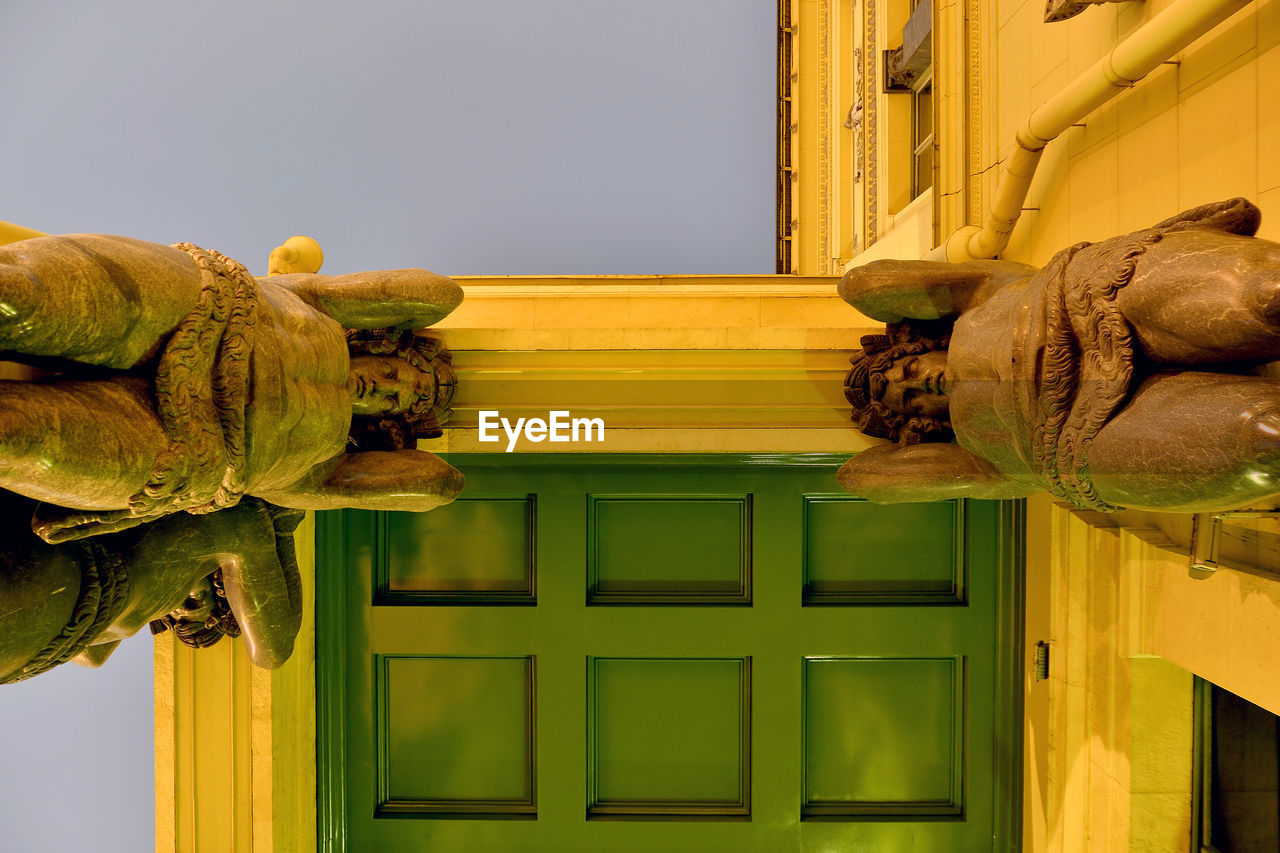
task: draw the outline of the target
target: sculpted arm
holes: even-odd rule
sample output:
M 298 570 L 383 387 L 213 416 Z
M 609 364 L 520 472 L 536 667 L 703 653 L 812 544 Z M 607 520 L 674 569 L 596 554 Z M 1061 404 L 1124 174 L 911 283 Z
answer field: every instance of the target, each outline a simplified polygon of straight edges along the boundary
M 193 589 L 209 582 L 204 578 L 221 568 L 226 597 L 238 623 L 250 660 L 260 667 L 277 668 L 290 657 L 303 614 L 302 593 L 292 535 L 303 514 L 270 506 L 248 497 L 234 507 L 202 515 L 176 514 L 147 524 L 125 534 L 99 538 L 116 543 L 130 575 L 130 600 L 122 613 L 100 637 L 101 642 L 119 641 L 146 627 L 149 622 L 184 606 L 183 601 Z M 96 665 L 111 652 L 96 644 L 88 648 L 84 665 Z
M 300 509 L 356 508 L 370 510 L 405 511 L 426 511 L 451 502 L 461 491 L 465 481 L 461 473 L 434 454 L 411 449 L 393 451 L 367 451 L 344 454 L 314 467 L 308 475 L 287 489 L 257 496 L 277 505 Z
M 130 369 L 154 355 L 165 339 L 197 304 L 201 291 L 201 272 L 188 253 L 174 248 L 123 237 L 100 235 L 67 235 L 36 238 L 0 247 L 0 349 L 16 356 L 66 359 L 117 369 Z
M 0 620 L 0 683 L 36 675 L 68 658 L 86 666 L 100 666 L 121 642 L 155 620 L 180 614 L 198 626 L 211 614 L 214 594 L 209 575 L 221 567 L 225 593 L 251 660 L 259 666 L 275 668 L 289 658 L 304 610 L 292 536 L 303 514 L 268 506 L 253 497 L 220 512 L 201 515 L 176 514 L 127 531 L 94 537 L 92 549 L 75 542 L 52 544 L 40 541 L 27 530 L 33 502 L 0 492 Z M 191 599 L 192 595 L 203 595 L 203 605 Z
M 905 319 L 932 320 L 954 317 L 986 299 L 996 290 L 1013 281 L 1027 280 L 1036 269 L 1019 263 L 1003 261 L 974 261 L 960 264 L 930 261 L 879 260 L 853 269 L 844 275 L 838 287 L 839 294 L 843 299 L 868 317 L 881 322 L 896 323 Z
M 368 272 L 337 276 L 306 274 L 277 275 L 270 278 L 270 283 L 286 288 L 311 306 L 334 318 L 344 329 L 372 329 L 390 327 L 414 329 L 430 326 L 449 314 L 462 300 L 462 290 L 451 278 L 419 269 Z
M 923 443 L 904 447 L 894 444 L 880 445 L 862 452 L 841 467 L 837 478 L 842 487 L 855 495 L 876 503 L 926 502 L 960 498 L 991 499 L 1011 499 L 1031 495 L 1036 489 L 1008 478 L 990 463 L 956 444 L 940 443 Z

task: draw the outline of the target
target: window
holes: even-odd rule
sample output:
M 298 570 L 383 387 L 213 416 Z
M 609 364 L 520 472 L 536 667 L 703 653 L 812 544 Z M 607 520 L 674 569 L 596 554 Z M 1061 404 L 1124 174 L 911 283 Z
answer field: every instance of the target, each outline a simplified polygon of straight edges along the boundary
M 883 51 L 884 91 L 892 95 L 886 104 L 889 150 L 888 176 L 890 212 L 896 212 L 933 186 L 934 140 L 932 73 L 932 0 L 907 0 L 901 4 L 902 42 L 900 47 Z
M 912 167 L 912 186 L 911 195 L 914 199 L 933 185 L 933 151 L 934 143 L 932 81 L 931 69 L 924 73 L 912 89 L 912 140 L 913 146 Z

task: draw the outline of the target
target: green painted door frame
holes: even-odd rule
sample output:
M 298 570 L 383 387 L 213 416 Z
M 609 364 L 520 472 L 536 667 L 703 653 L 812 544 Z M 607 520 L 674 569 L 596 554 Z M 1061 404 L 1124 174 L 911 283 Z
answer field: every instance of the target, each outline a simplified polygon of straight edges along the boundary
M 398 547 L 388 542 L 387 524 L 344 512 L 320 513 L 317 519 L 317 638 L 318 816 L 319 850 L 331 853 L 348 850 L 348 819 L 367 821 L 373 817 L 375 803 L 364 802 L 368 793 L 365 782 L 358 785 L 360 803 L 347 802 L 352 780 L 369 778 L 369 760 L 378 765 L 379 787 L 375 797 L 383 817 L 392 817 L 403 806 L 419 820 L 438 820 L 423 813 L 441 806 L 424 801 L 400 806 L 388 799 L 386 778 L 387 748 L 386 742 L 368 743 L 375 736 L 361 720 L 352 728 L 351 709 L 364 718 L 364 704 L 350 705 L 354 697 L 370 689 L 370 677 L 384 706 L 379 712 L 385 719 L 389 674 L 428 666 L 445 672 L 453 662 L 453 651 L 443 655 L 400 654 L 407 628 L 374 628 L 374 613 L 365 606 L 378 603 L 402 607 L 405 614 L 438 612 L 432 606 L 411 610 L 415 604 L 433 604 L 431 590 L 396 591 L 394 578 L 386 577 L 386 555 L 377 558 L 384 569 L 356 568 L 351 563 L 352 536 L 369 540 L 360 545 L 365 551 Z M 706 529 L 714 539 L 718 525 L 733 527 L 735 517 L 742 516 L 749 531 L 751 512 L 778 515 L 779 497 L 738 497 L 739 483 L 750 481 L 753 472 L 770 472 L 786 479 L 788 489 L 803 489 L 806 531 L 812 528 L 811 516 L 820 519 L 827 513 L 837 523 L 852 504 L 834 486 L 834 470 L 845 459 L 823 454 L 735 455 L 666 455 L 550 454 L 513 457 L 500 454 L 452 456 L 451 462 L 473 476 L 465 497 L 501 495 L 498 512 L 517 511 L 520 477 L 563 478 L 568 471 L 586 483 L 587 501 L 583 514 L 592 530 L 612 524 L 610 518 L 624 517 L 678 527 L 682 517 L 697 529 Z M 690 589 L 656 589 L 645 581 L 629 581 L 622 575 L 637 576 L 647 569 L 635 560 L 628 562 L 630 551 L 652 553 L 645 541 L 624 539 L 610 547 L 601 536 L 589 541 L 581 580 L 586 582 L 588 600 L 601 606 L 583 610 L 586 629 L 596 639 L 598 655 L 587 655 L 586 689 L 600 707 L 609 704 L 613 718 L 626 719 L 627 708 L 643 702 L 648 667 L 663 666 L 678 654 L 691 654 L 692 635 L 680 633 L 680 619 L 673 621 L 669 643 L 648 641 L 641 646 L 652 651 L 636 658 L 630 637 L 645 631 L 643 614 L 673 612 L 708 603 L 700 618 L 709 636 L 719 631 L 730 637 L 748 610 L 759 610 L 761 596 L 793 594 L 761 577 L 751 578 L 749 568 L 745 587 L 735 575 L 731 561 L 722 565 L 706 559 L 708 582 Z M 990 768 L 990 786 L 984 781 L 980 787 L 992 797 L 991 804 L 957 801 L 954 811 L 990 809 L 991 844 L 966 841 L 966 848 L 997 851 L 1020 850 L 1021 827 L 1022 639 L 1023 506 L 1020 501 L 998 504 L 976 504 L 968 511 L 994 535 L 983 547 L 994 559 L 994 577 L 987 589 L 993 597 L 991 614 L 994 618 L 993 655 L 984 683 L 995 685 L 990 701 L 963 694 L 975 686 L 965 678 L 965 655 L 957 656 L 954 668 L 933 655 L 915 663 L 900 657 L 898 669 L 908 673 L 918 671 L 953 685 L 961 707 L 989 707 L 981 724 L 992 728 L 964 741 L 965 749 L 979 743 L 992 751 L 986 760 L 977 755 L 966 758 L 964 763 Z M 805 610 L 820 622 L 838 625 L 840 618 L 885 618 L 883 614 L 908 612 L 900 609 L 914 596 L 968 596 L 968 585 L 963 581 L 954 589 L 909 588 L 912 582 L 869 592 L 836 581 L 826 582 L 819 569 L 806 570 Z M 708 691 L 707 696 L 731 694 L 736 683 L 745 693 L 746 718 L 727 723 L 744 728 L 747 754 L 735 759 L 758 775 L 769 757 L 750 754 L 751 744 L 760 738 L 760 719 L 751 720 L 751 691 L 767 690 L 771 663 L 766 659 L 736 658 L 732 641 L 724 649 L 713 643 L 710 657 L 690 659 L 678 664 L 689 672 L 687 683 Z M 545 628 L 531 627 L 540 607 L 519 607 L 522 598 L 529 604 L 536 598 L 540 606 L 554 597 L 554 591 L 535 590 L 532 571 L 526 585 L 517 577 L 509 578 L 486 590 L 471 593 L 458 602 L 471 608 L 473 626 L 520 625 L 516 632 L 528 637 Z M 590 790 L 579 791 L 575 785 L 570 799 L 589 806 L 589 814 L 578 816 L 606 821 L 622 817 L 630 821 L 639 838 L 650 838 L 653 844 L 664 844 L 662 833 L 680 804 L 654 804 L 651 796 L 638 804 L 626 802 L 627 796 L 615 796 L 592 781 Z M 827 806 L 817 798 L 803 809 L 811 838 L 817 838 L 814 827 L 821 822 L 877 821 L 891 824 L 896 821 L 921 820 L 921 815 L 901 814 L 896 818 L 879 803 L 867 808 L 870 813 L 861 818 L 846 805 Z M 706 830 L 733 820 L 766 820 L 764 813 L 751 813 L 752 791 L 724 791 L 723 803 L 700 817 L 710 822 Z M 698 471 L 695 477 L 714 486 L 683 505 L 681 495 L 660 493 L 661 473 Z M 591 722 L 586 754 L 593 767 L 615 759 L 625 763 L 627 744 L 617 744 L 596 731 L 596 722 Z M 808 658 L 796 676 L 818 695 L 829 688 L 823 686 L 835 670 L 821 656 Z M 531 817 L 533 811 L 546 811 L 545 821 L 551 819 L 552 809 L 547 802 L 533 802 L 539 784 L 531 779 L 527 806 L 509 802 L 499 808 L 508 818 Z M 360 652 L 352 665 L 350 642 L 369 643 L 373 638 L 350 637 L 353 621 L 357 632 L 381 631 L 383 651 L 367 663 Z M 480 653 L 501 651 L 488 668 L 496 671 L 526 666 L 492 643 L 479 645 Z M 651 502 L 634 502 L 632 497 L 611 494 L 610 482 L 622 484 L 629 477 Z M 760 561 L 770 560 L 770 538 L 757 537 L 753 545 L 759 553 L 751 556 L 752 540 L 744 541 L 741 552 Z M 946 518 L 951 509 L 941 509 L 936 505 L 910 505 L 906 510 L 917 518 Z M 881 684 L 887 692 L 895 689 L 897 675 L 891 670 L 861 681 L 867 685 Z M 566 539 L 570 534 L 552 518 L 539 518 L 549 536 Z M 945 807 L 925 807 L 924 821 L 955 820 L 958 816 L 947 817 Z M 470 825 L 477 839 L 483 837 L 483 820 L 454 821 L 464 833 Z M 819 552 L 823 546 L 820 533 L 808 533 L 806 552 Z M 819 778 L 821 768 L 803 784 L 818 790 L 833 783 Z M 352 673 L 372 665 L 378 673 L 359 675 L 358 689 L 349 684 Z M 533 708 L 533 657 L 528 658 L 529 708 Z M 965 508 L 955 505 L 957 523 L 965 525 Z M 431 536 L 447 538 L 449 531 L 438 527 Z M 946 606 L 933 609 L 938 614 L 959 612 Z M 545 780 L 544 785 L 570 786 L 569 782 Z M 531 749 L 535 739 L 546 739 L 546 732 L 540 729 L 537 738 L 530 736 Z M 764 667 L 751 685 L 753 668 Z M 877 512 L 871 505 L 862 505 L 858 511 Z M 645 808 L 659 812 L 647 821 Z M 554 681 L 557 677 L 554 667 L 545 674 Z M 539 681 L 538 690 L 549 691 L 551 687 Z M 348 766 L 353 754 L 361 766 Z M 924 837 L 929 837 L 927 824 L 920 824 Z M 352 596 L 367 596 L 363 606 Z M 697 749 L 696 741 L 680 749 Z M 396 684 L 411 681 L 398 675 Z M 755 785 L 774 783 L 757 778 Z M 360 577 L 352 577 L 352 571 L 364 571 Z M 688 817 L 699 818 L 696 807 Z M 836 662 L 855 659 L 837 656 Z M 530 530 L 535 529 L 530 508 Z M 421 525 L 426 522 L 409 520 L 409 524 Z M 758 798 L 768 801 L 767 790 Z M 776 749 L 764 741 L 765 750 Z M 730 531 L 721 538 L 731 539 Z

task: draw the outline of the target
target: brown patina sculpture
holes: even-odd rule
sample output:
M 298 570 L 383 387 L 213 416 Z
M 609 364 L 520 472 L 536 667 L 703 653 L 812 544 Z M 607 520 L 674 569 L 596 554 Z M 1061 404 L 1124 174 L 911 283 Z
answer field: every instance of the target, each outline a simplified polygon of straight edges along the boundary
M 176 512 L 205 513 L 234 505 L 246 493 L 280 506 L 302 509 L 346 507 L 421 511 L 447 503 L 461 490 L 463 476 L 439 458 L 412 448 L 412 438 L 436 430 L 452 394 L 452 377 L 439 344 L 395 331 L 425 327 L 444 317 L 462 298 L 453 280 L 417 269 L 335 276 L 301 274 L 255 279 L 235 260 L 185 244 L 168 247 L 120 237 L 76 235 L 31 239 L 0 248 L 0 357 L 54 371 L 46 380 L 0 382 L 0 487 L 45 502 L 32 525 L 50 543 L 123 529 Z
M 1109 3 L 1125 2 L 1125 0 L 1046 0 L 1043 16 L 1044 23 L 1054 23 L 1072 18 L 1084 11 L 1091 5 L 1098 5 Z
M 302 616 L 302 595 L 291 535 L 304 513 L 271 506 L 251 497 L 222 512 L 198 517 L 181 513 L 123 532 L 53 545 L 41 541 L 26 528 L 32 502 L 0 492 L 0 513 L 4 544 L 0 554 L 0 683 L 23 681 L 70 659 L 89 666 L 99 666 L 120 642 L 151 623 L 153 632 L 171 628 L 182 642 L 194 647 L 208 646 L 225 635 L 243 636 L 250 659 L 258 665 L 274 669 L 289 657 Z
M 1280 384 L 1256 373 L 1262 362 L 1280 359 L 1280 244 L 1254 238 L 1261 217 L 1257 208 L 1241 198 L 1193 209 L 1143 231 L 1062 251 L 1042 269 L 1005 261 L 948 263 L 884 261 L 851 270 L 840 283 L 841 296 L 869 317 L 888 323 L 887 335 L 864 337 L 864 350 L 854 357 L 846 391 L 862 431 L 898 442 L 867 450 L 844 465 L 838 479 L 847 490 L 877 502 L 928 501 L 955 497 L 1014 498 L 1044 489 L 1081 507 L 1104 510 L 1124 507 L 1178 511 L 1209 511 L 1243 506 L 1280 492 Z

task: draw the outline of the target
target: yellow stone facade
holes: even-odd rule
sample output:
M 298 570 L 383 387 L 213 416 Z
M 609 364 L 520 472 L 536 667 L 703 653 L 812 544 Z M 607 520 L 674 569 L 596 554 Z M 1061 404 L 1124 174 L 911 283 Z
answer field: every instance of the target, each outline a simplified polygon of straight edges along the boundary
M 463 280 L 468 300 L 445 327 L 462 381 L 459 422 L 437 449 L 474 447 L 472 412 L 504 375 L 537 374 L 543 392 L 599 401 L 629 382 L 634 390 L 610 451 L 858 451 L 868 442 L 849 429 L 839 383 L 849 346 L 874 325 L 834 298 L 834 281 L 852 263 L 877 257 L 921 258 L 960 226 L 980 223 L 1026 116 L 1175 0 L 1095 5 L 1069 21 L 1045 25 L 1039 0 L 954 0 L 933 5 L 933 189 L 904 198 L 903 144 L 911 135 L 900 94 L 883 94 L 881 50 L 896 46 L 911 0 L 780 0 L 780 95 L 788 118 L 779 126 L 779 237 L 786 276 L 768 277 L 491 278 Z M 1280 569 L 1277 555 L 1238 546 L 1207 581 L 1188 576 L 1189 518 L 1084 516 L 1037 497 L 1028 506 L 1026 643 L 1050 642 L 1050 678 L 1037 683 L 1029 659 L 1025 681 L 1024 850 L 1187 850 L 1190 837 L 1191 674 L 1202 676 L 1279 713 L 1280 583 L 1248 568 Z M 1280 240 L 1280 0 L 1256 0 L 1048 145 L 1004 257 L 1038 264 L 1066 245 L 1139 228 L 1193 205 L 1242 194 L 1264 208 L 1263 236 Z M 238 643 L 194 654 L 163 635 L 156 649 L 157 851 L 306 851 L 316 849 L 314 626 L 307 624 L 291 663 L 271 674 L 252 670 Z M 680 422 L 675 402 L 698 395 L 698 383 L 730 383 L 743 366 L 772 377 L 766 387 L 742 381 L 695 423 Z M 314 575 L 313 525 L 297 536 L 307 590 Z M 750 415 L 751 402 L 763 410 L 781 393 L 791 395 L 786 417 L 765 421 Z M 0 223 L 0 240 L 32 235 Z M 587 354 L 604 347 L 615 351 L 603 364 Z
M 1051 644 L 1050 678 L 1037 684 L 1029 663 L 1025 682 L 1024 849 L 1030 851 L 1126 850 L 1185 851 L 1191 846 L 1192 675 L 1199 675 L 1273 712 L 1280 712 L 1280 675 L 1270 663 L 1280 658 L 1280 558 L 1258 542 L 1280 531 L 1277 520 L 1225 521 L 1223 568 L 1203 581 L 1190 576 L 1191 517 L 1133 513 L 1111 518 L 1074 512 L 1039 496 L 1028 507 L 1026 645 Z M 1093 5 L 1068 21 L 1045 24 L 1040 0 L 958 0 L 933 6 L 935 166 L 933 189 L 901 207 L 901 176 L 892 159 L 903 150 L 901 94 L 883 94 L 878 52 L 900 45 L 910 0 L 792 0 L 793 82 L 791 136 L 793 272 L 831 272 L 879 257 L 921 258 L 960 226 L 982 224 L 1018 132 L 1030 114 L 1171 5 L 1172 0 Z M 1067 245 L 1135 230 L 1195 205 L 1236 196 L 1248 197 L 1265 211 L 1260 236 L 1280 240 L 1280 1 L 1224 5 L 1239 10 L 1048 144 L 1003 258 L 1039 264 Z M 861 72 L 850 74 L 848 59 L 862 52 Z

